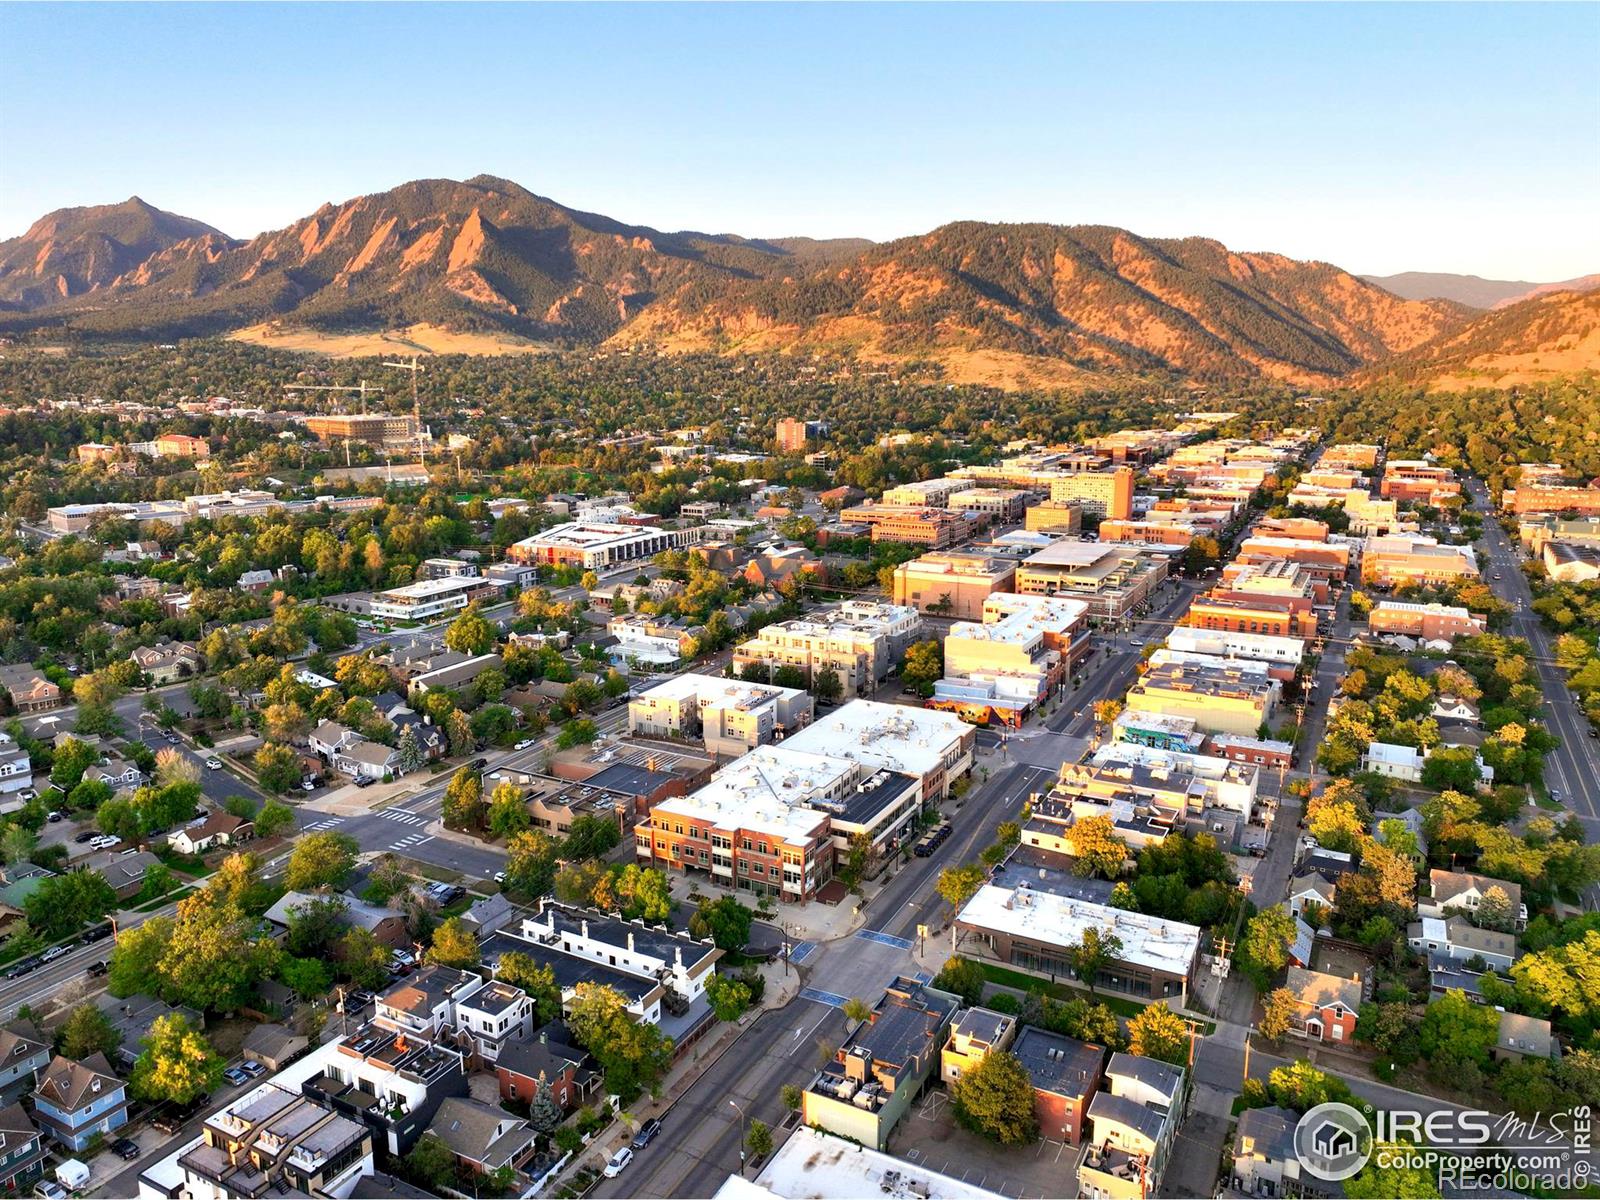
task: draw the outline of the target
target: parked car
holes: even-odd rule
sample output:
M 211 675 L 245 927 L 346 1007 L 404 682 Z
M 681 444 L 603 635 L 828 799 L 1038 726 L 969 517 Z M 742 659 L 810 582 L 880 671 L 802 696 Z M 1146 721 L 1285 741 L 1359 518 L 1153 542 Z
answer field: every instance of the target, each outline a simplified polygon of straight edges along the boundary
M 76 844 L 83 844 L 89 842 L 98 836 L 91 830 L 85 830 L 78 833 L 73 840 Z
M 314 792 L 318 784 L 311 780 L 303 780 L 300 785 L 301 789 L 306 792 Z
M 70 947 L 62 945 L 56 945 L 50 947 L 44 951 L 40 957 L 41 964 L 51 962 L 69 953 Z
M 223 764 L 220 759 L 215 757 L 210 757 L 205 760 L 205 765 L 208 769 L 215 770 L 222 770 Z
M 376 781 L 370 777 L 364 776 L 358 776 L 353 779 L 353 785 L 359 788 L 364 788 L 370 785 Z
M 130 1138 L 123 1137 L 118 1139 L 112 1143 L 110 1149 L 125 1161 L 130 1161 L 136 1159 L 141 1155 L 142 1151 L 138 1144 Z
M 637 1150 L 645 1149 L 661 1130 L 661 1122 L 659 1118 L 651 1118 L 641 1125 L 632 1142 L 632 1149 Z
M 90 965 L 87 970 L 87 974 L 92 977 L 102 977 L 107 975 L 109 967 L 107 961 L 99 961 Z
M 229 1067 L 223 1071 L 223 1076 L 230 1084 L 237 1085 L 243 1085 L 248 1083 L 251 1077 L 238 1067 Z
M 6 973 L 5 978 L 10 980 L 19 978 L 35 969 L 41 964 L 41 959 L 34 957 L 30 957 L 19 960 L 10 967 Z
M 503 870 L 494 873 L 494 883 L 503 884 L 507 877 L 507 872 Z
M 50 1180 L 42 1180 L 35 1184 L 32 1195 L 43 1200 L 66 1200 L 70 1195 L 67 1190 L 58 1183 Z
M 605 1178 L 616 1178 L 630 1164 L 634 1156 L 633 1149 L 625 1146 L 616 1151 L 606 1163 L 603 1172 Z
M 536 742 L 532 739 L 524 739 L 515 744 L 514 749 L 520 751 L 532 747 Z
M 56 823 L 62 821 L 62 814 L 58 811 L 52 811 L 47 815 L 47 820 L 52 823 Z
M 177 1134 L 184 1125 L 210 1103 L 210 1094 L 202 1094 L 185 1105 L 171 1105 L 162 1109 L 150 1122 L 153 1128 L 170 1136 Z
M 267 1068 L 261 1063 L 255 1060 L 247 1060 L 240 1064 L 240 1069 L 246 1074 L 252 1078 L 257 1078 L 266 1073 Z
M 164 740 L 170 744 L 175 745 L 179 744 L 180 738 L 175 733 L 169 732 L 164 735 Z
M 92 927 L 83 933 L 82 938 L 83 943 L 92 943 L 111 936 L 113 929 L 111 923 L 107 922 Z
M 373 994 L 364 990 L 357 990 L 346 994 L 344 1002 L 346 1013 L 361 1010 L 373 1001 Z

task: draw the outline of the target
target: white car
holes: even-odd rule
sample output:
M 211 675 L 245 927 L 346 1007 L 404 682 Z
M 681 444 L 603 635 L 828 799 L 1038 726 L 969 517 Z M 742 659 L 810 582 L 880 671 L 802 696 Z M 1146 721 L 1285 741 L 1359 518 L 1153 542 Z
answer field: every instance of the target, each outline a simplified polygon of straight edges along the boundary
M 221 770 L 223 767 L 221 760 L 215 757 L 211 757 L 205 760 L 205 767 L 211 770 Z
M 531 739 L 525 739 L 516 743 L 514 749 L 520 751 L 531 747 L 536 743 Z
M 615 1178 L 630 1164 L 634 1156 L 631 1147 L 624 1146 L 615 1152 L 607 1162 L 603 1171 L 604 1178 Z
M 502 884 L 505 882 L 507 875 L 506 871 L 502 870 L 495 873 L 494 877 L 494 882 Z

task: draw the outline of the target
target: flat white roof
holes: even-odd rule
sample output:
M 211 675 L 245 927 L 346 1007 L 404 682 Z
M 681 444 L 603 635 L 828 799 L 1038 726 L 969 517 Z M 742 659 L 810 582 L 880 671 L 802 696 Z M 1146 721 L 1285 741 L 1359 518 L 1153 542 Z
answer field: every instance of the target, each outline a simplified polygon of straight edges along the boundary
M 1435 603 L 1424 603 L 1390 600 L 1382 600 L 1377 604 L 1376 609 L 1382 611 L 1422 613 L 1434 613 L 1466 619 L 1471 616 L 1469 610 L 1460 606 L 1452 606 Z
M 868 1196 L 888 1200 L 1001 1200 L 1000 1194 L 931 1170 L 920 1164 L 871 1149 L 811 1128 L 799 1127 L 784 1143 L 753 1181 L 732 1175 L 715 1194 L 715 1200 L 854 1200 Z
M 697 673 L 684 673 L 670 678 L 642 693 L 638 699 L 652 699 L 697 700 L 701 702 L 719 702 L 726 707 L 742 706 L 753 707 L 774 699 L 803 695 L 802 690 Z
M 973 727 L 948 712 L 856 699 L 834 710 L 783 741 L 785 748 L 852 760 L 876 769 L 887 769 L 917 777 L 937 768 Z
M 484 580 L 475 576 L 465 577 L 458 576 L 423 580 L 377 593 L 378 599 L 406 599 L 427 600 L 452 593 L 483 586 Z
M 717 772 L 704 787 L 686 796 L 669 798 L 654 805 L 652 812 L 691 817 L 725 827 L 756 831 L 803 843 L 830 814 L 810 804 L 814 798 L 826 795 L 858 770 L 854 762 L 794 748 L 792 737 L 779 746 L 760 745 Z
M 1199 952 L 1201 929 L 1191 925 L 1023 887 L 1013 889 L 987 884 L 968 902 L 957 918 L 962 923 L 1006 933 L 1046 945 L 1068 946 L 1080 943 L 1086 930 L 1093 928 L 1121 939 L 1121 961 L 1176 975 L 1188 975 Z
M 644 537 L 660 536 L 668 532 L 659 527 L 610 524 L 595 522 L 571 522 L 555 526 L 518 543 L 527 546 L 555 544 L 583 549 L 591 549 L 617 542 L 623 542 Z

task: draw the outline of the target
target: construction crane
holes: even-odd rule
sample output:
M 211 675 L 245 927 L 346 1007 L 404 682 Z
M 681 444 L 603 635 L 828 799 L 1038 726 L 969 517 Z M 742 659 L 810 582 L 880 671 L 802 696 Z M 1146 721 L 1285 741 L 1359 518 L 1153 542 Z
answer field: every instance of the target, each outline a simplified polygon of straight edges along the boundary
M 413 354 L 408 362 L 384 361 L 382 365 L 411 372 L 411 384 L 413 396 L 413 418 L 416 429 L 416 436 L 419 456 L 422 466 L 426 471 L 425 443 L 424 431 L 420 416 L 420 406 L 418 394 L 418 377 L 425 368 L 419 363 L 417 354 Z
M 293 383 L 284 385 L 286 391 L 319 391 L 342 392 L 358 392 L 361 397 L 361 413 L 366 416 L 367 410 L 366 400 L 368 393 L 382 395 L 383 389 L 371 385 L 363 378 L 358 385 L 309 385 Z M 347 468 L 351 466 L 350 438 L 345 438 Z

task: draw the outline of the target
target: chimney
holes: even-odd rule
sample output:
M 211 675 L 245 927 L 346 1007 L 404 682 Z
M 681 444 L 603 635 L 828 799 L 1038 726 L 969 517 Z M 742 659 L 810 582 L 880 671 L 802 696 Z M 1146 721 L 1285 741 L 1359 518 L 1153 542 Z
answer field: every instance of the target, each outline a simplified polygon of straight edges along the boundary
M 588 941 L 589 935 L 588 922 L 586 918 L 580 921 L 581 937 Z
M 627 946 L 630 953 L 634 952 L 635 947 L 634 940 L 634 933 L 630 930 L 627 936 Z
M 675 948 L 675 966 L 678 970 L 682 970 L 683 966 L 682 951 L 681 945 Z

